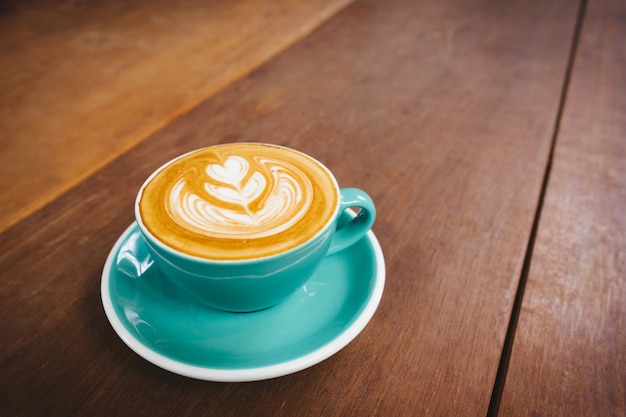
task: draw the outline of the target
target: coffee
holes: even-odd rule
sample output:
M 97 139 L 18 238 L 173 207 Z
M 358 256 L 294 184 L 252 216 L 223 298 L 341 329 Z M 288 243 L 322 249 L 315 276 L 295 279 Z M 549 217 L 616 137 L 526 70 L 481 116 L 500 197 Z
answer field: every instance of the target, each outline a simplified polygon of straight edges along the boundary
M 338 187 L 332 174 L 321 164 L 309 156 L 294 150 L 274 145 L 247 143 L 235 143 L 210 147 L 189 153 L 167 164 L 150 177 L 139 195 L 139 211 L 142 223 L 153 236 L 166 245 L 183 253 L 211 260 L 242 260 L 260 258 L 287 251 L 308 241 L 335 219 L 339 201 Z

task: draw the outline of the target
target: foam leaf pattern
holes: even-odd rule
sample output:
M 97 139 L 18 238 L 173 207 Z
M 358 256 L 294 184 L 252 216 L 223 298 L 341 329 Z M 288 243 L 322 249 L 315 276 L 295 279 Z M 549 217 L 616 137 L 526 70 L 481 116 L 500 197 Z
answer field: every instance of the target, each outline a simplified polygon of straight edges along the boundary
M 259 157 L 250 160 L 237 156 L 229 156 L 223 164 L 209 164 L 205 170 L 204 182 L 199 188 L 197 184 L 189 184 L 185 178 L 181 178 L 169 192 L 169 214 L 178 224 L 196 233 L 213 237 L 227 238 L 234 236 L 246 238 L 266 237 L 285 230 L 298 221 L 310 207 L 312 184 L 306 175 L 296 167 L 286 162 Z M 206 194 L 202 195 L 197 190 L 201 190 Z

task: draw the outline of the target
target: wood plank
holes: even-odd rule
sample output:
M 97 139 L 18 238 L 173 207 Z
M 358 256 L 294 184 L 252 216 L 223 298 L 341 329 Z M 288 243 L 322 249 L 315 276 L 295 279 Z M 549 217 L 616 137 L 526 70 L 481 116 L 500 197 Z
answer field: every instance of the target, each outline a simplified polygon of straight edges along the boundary
M 626 47 L 626 4 L 618 0 L 589 1 L 556 147 L 553 165 L 512 353 L 500 414 L 508 416 L 626 416 L 626 141 Z
M 486 414 L 545 167 L 577 9 L 572 2 L 452 0 L 433 2 L 363 0 L 353 3 L 306 38 L 156 134 L 0 236 L 0 301 L 7 316 L 0 323 L 3 340 L 0 353 L 0 400 L 9 414 L 50 415 L 146 415 L 165 414 L 239 416 L 424 415 L 482 415 Z M 98 299 L 101 268 L 111 245 L 132 220 L 133 197 L 145 177 L 168 158 L 197 147 L 227 141 L 267 141 L 298 148 L 320 159 L 334 171 L 341 186 L 358 186 L 368 191 L 377 203 L 379 216 L 374 229 L 386 254 L 388 283 L 379 310 L 363 333 L 340 353 L 313 368 L 275 380 L 243 384 L 213 384 L 179 377 L 154 367 L 126 348 L 109 327 Z
M 0 15 L 0 144 L 0 231 L 5 229 L 43 205 L 171 121 L 303 36 L 347 4 L 351 0 L 290 0 L 278 2 L 265 0 L 223 1 L 186 0 L 182 2 L 163 1 L 119 1 L 81 2 L 66 1 L 34 1 L 5 3 Z

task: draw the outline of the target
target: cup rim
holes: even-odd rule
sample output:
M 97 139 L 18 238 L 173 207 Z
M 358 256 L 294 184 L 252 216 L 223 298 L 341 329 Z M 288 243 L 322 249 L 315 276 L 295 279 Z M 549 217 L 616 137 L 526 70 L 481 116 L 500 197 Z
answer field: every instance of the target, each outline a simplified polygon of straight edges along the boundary
M 341 190 L 333 173 L 322 163 L 312 156 L 301 151 L 286 146 L 262 142 L 234 142 L 228 143 L 211 145 L 204 147 L 198 148 L 180 155 L 166 162 L 153 171 L 147 179 L 142 184 L 135 198 L 134 206 L 135 220 L 143 236 L 149 239 L 149 244 L 158 246 L 159 248 L 187 261 L 225 265 L 233 264 L 240 265 L 252 264 L 286 256 L 295 253 L 327 232 L 329 227 L 336 223 L 341 205 Z M 232 144 L 269 146 L 286 150 L 297 153 L 313 161 L 328 174 L 334 187 L 335 192 L 337 196 L 337 201 L 331 215 L 327 221 L 318 232 L 305 241 L 287 250 L 269 255 L 251 258 L 241 259 L 212 259 L 186 253 L 179 250 L 168 245 L 150 232 L 143 222 L 139 208 L 139 203 L 145 188 L 157 174 L 178 160 L 197 152 L 210 148 L 232 145 Z

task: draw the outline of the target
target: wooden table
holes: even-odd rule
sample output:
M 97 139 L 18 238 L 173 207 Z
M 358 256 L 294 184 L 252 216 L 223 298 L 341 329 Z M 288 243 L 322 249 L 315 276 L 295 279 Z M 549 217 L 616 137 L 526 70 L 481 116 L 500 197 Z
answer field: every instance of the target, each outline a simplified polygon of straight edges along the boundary
M 281 8 L 264 1 L 236 2 L 229 6 L 190 0 L 170 7 L 169 2 L 96 5 L 35 2 L 3 5 L 1 91 L 1 169 L 0 297 L 3 315 L 0 326 L 0 414 L 8 416 L 99 415 L 318 416 L 444 416 L 453 415 L 626 416 L 626 48 L 626 3 L 616 0 L 581 1 L 402 1 L 291 1 Z M 374 198 L 379 213 L 374 231 L 385 253 L 387 282 L 380 306 L 365 330 L 347 347 L 318 365 L 285 377 L 249 383 L 214 383 L 182 377 L 153 366 L 126 347 L 107 322 L 100 300 L 100 280 L 105 259 L 115 241 L 133 220 L 133 200 L 141 183 L 155 168 L 172 157 L 198 147 L 232 141 L 266 141 L 300 149 L 323 161 L 336 175 L 341 185 L 362 187 Z M 212 70 L 207 62 L 234 55 L 239 63 Z M 93 55 L 81 54 L 86 44 Z

